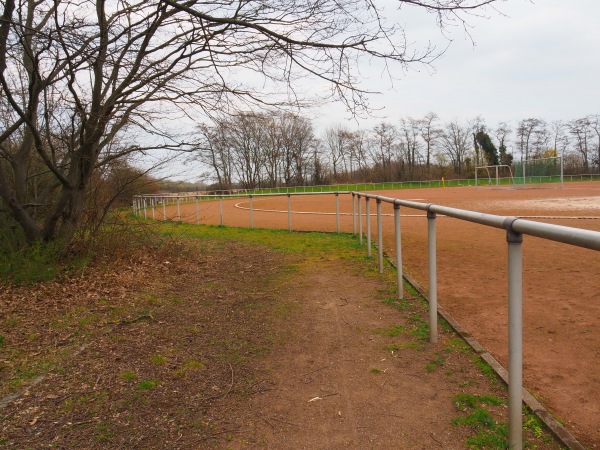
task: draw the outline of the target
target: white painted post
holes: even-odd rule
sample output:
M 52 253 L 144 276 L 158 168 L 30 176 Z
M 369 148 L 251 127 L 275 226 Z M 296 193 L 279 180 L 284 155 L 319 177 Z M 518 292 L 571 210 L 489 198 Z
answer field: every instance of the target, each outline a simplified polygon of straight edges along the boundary
M 167 219 L 166 210 L 166 203 L 167 199 L 164 197 L 162 198 L 163 202 L 163 211 L 164 221 L 168 220 Z
M 288 231 L 291 232 L 292 230 L 291 208 L 291 196 L 288 192 L 287 196 L 288 198 Z
M 370 204 L 370 198 L 366 196 L 366 213 L 367 235 L 367 253 L 370 258 L 372 254 L 371 245 L 371 237 Z
M 436 238 L 436 214 L 427 210 L 428 228 L 428 258 L 429 280 L 429 316 L 430 338 L 430 343 L 437 343 L 438 337 L 437 306 L 437 261 Z
M 147 202 L 145 196 L 143 199 L 144 215 L 144 219 L 147 219 Z
M 363 230 L 362 211 L 361 196 L 359 195 L 357 196 L 358 206 L 358 213 L 359 233 L 359 240 L 361 246 L 363 243 Z
M 395 235 L 396 266 L 397 268 L 397 291 L 398 299 L 402 299 L 404 297 L 403 290 L 403 272 L 402 263 L 401 240 L 400 211 L 400 205 L 395 203 L 394 203 L 394 213 Z
M 382 224 L 382 215 L 381 211 L 382 207 L 382 201 L 378 198 L 376 199 L 377 211 L 377 222 L 378 244 L 379 273 L 383 273 L 383 247 Z
M 340 231 L 340 227 L 339 208 L 339 193 L 337 192 L 335 192 L 336 208 L 336 233 L 339 233 Z
M 356 234 L 356 228 L 357 230 L 356 223 L 356 214 L 355 199 L 355 195 L 356 195 L 353 191 L 352 196 L 352 216 L 353 230 L 353 234 Z
M 253 200 L 252 195 L 249 196 L 250 200 L 250 227 L 252 230 L 253 226 Z
M 200 220 L 199 203 L 199 198 L 197 197 L 195 198 L 196 202 L 196 224 L 198 225 L 200 224 Z
M 178 221 L 181 221 L 180 201 L 180 198 L 181 197 L 177 196 L 177 213 Z
M 152 218 L 154 221 L 155 217 L 155 203 L 156 199 L 153 197 L 151 198 L 152 214 Z
M 522 271 L 522 249 L 523 235 L 512 230 L 512 224 L 508 224 L 507 229 L 508 255 L 508 316 L 509 338 L 509 371 L 508 394 L 509 424 L 509 449 L 522 450 L 522 435 L 523 431 L 522 418 L 522 284 L 523 280 Z
M 223 226 L 223 201 L 222 197 L 219 197 L 220 215 L 220 225 Z

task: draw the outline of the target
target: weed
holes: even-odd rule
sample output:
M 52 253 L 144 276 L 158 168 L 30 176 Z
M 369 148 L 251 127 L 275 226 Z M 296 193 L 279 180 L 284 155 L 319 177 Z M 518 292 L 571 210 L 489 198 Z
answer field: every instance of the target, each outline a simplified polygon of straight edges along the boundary
M 498 376 L 491 366 L 480 356 L 477 356 L 472 359 L 474 363 L 489 380 L 496 384 L 499 382 Z
M 96 436 L 96 440 L 99 442 L 105 442 L 109 441 L 114 437 L 114 433 L 111 428 L 110 424 L 104 421 L 100 421 L 96 426 L 95 432 Z
M 389 326 L 389 327 L 374 329 L 374 333 L 386 336 L 392 337 L 396 337 L 398 336 L 405 331 L 405 327 L 401 326 Z
M 413 328 L 410 333 L 418 339 L 418 340 L 423 342 L 429 340 L 429 326 L 427 322 L 423 319 L 419 313 L 414 313 L 408 320 L 413 324 Z
M 151 380 L 143 380 L 137 385 L 138 389 L 143 390 L 151 390 L 157 387 L 159 383 L 157 382 L 159 381 Z
M 444 362 L 444 358 L 441 354 L 437 353 L 436 354 L 437 358 L 436 358 L 426 365 L 425 368 L 428 372 L 433 372 L 438 366 L 442 366 Z
M 385 371 L 378 368 L 371 368 L 370 371 L 371 373 L 380 374 L 385 372 Z
M 178 378 L 182 378 L 186 377 L 189 372 L 195 372 L 204 369 L 205 365 L 201 361 L 194 359 L 187 359 L 184 363 L 180 368 L 175 371 L 175 376 Z
M 164 356 L 157 354 L 156 355 L 152 355 L 150 359 L 153 364 L 158 365 L 165 365 L 167 362 L 167 358 Z
M 451 353 L 455 351 L 462 353 L 467 353 L 472 351 L 471 347 L 460 337 L 449 338 L 446 344 L 446 348 L 443 350 L 447 353 Z
M 0 336 L 0 346 L 2 346 L 5 342 L 5 337 L 1 335 Z
M 130 371 L 125 371 L 121 373 L 121 378 L 122 378 L 128 381 L 133 381 L 136 379 L 136 375 L 134 372 Z
M 464 411 L 468 408 L 474 408 L 479 405 L 486 405 L 499 406 L 503 404 L 502 400 L 495 396 L 482 395 L 482 396 L 463 393 L 457 395 L 453 398 L 456 407 L 460 410 Z

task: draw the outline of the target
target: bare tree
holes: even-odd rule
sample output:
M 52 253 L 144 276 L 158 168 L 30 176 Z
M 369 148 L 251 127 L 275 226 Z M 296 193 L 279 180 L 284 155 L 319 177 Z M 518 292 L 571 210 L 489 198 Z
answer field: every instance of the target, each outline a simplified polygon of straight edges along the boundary
M 426 165 L 426 171 L 428 176 L 430 176 L 431 158 L 432 151 L 435 147 L 436 142 L 439 138 L 441 134 L 441 129 L 437 125 L 439 118 L 437 114 L 429 111 L 421 121 L 421 136 L 425 143 Z
M 521 161 L 539 157 L 542 152 L 547 149 L 549 137 L 546 121 L 536 118 L 528 118 L 520 121 L 516 131 L 517 139 L 517 146 L 521 154 Z
M 458 175 L 462 175 L 464 170 L 472 138 L 470 131 L 472 127 L 460 125 L 457 120 L 446 123 L 440 142 L 441 149 L 445 152 L 454 168 L 455 173 Z
M 398 130 L 396 126 L 386 122 L 381 122 L 372 129 L 371 134 L 371 138 L 369 141 L 370 154 L 376 169 L 380 174 L 378 178 L 384 181 L 392 181 L 394 177 L 393 170 L 393 163 L 400 159 L 398 154 L 399 142 Z
M 334 180 L 339 182 L 342 174 L 347 175 L 347 165 L 350 157 L 351 137 L 351 133 L 345 126 L 338 124 L 325 129 L 324 145 L 328 152 Z
M 408 175 L 409 179 L 414 180 L 415 178 L 415 171 L 420 154 L 419 150 L 422 144 L 419 139 L 421 135 L 421 124 L 419 120 L 410 117 L 400 119 L 400 126 L 399 133 L 401 136 L 401 143 L 405 153 L 408 170 Z
M 600 115 L 589 115 L 588 118 L 590 125 L 594 132 L 595 143 L 593 144 L 594 149 L 594 153 L 593 162 L 596 166 L 599 174 L 600 172 Z
M 567 125 L 569 132 L 574 137 L 574 145 L 581 158 L 581 161 L 583 165 L 583 170 L 588 173 L 589 167 L 590 148 L 593 137 L 593 131 L 589 117 L 584 117 L 570 121 Z
M 241 104 L 299 105 L 308 100 L 297 87 L 297 80 L 310 75 L 330 84 L 330 97 L 343 101 L 351 112 L 366 110 L 366 94 L 354 69 L 363 57 L 381 59 L 405 68 L 412 64 L 428 64 L 440 53 L 426 44 L 421 50 L 408 46 L 402 29 L 384 14 L 383 7 L 373 0 L 268 2 L 264 0 L 212 1 L 140 0 L 108 4 L 105 0 L 60 1 L 4 0 L 0 20 L 0 153 L 6 164 L 0 165 L 0 195 L 15 221 L 20 225 L 29 241 L 61 239 L 68 242 L 75 231 L 83 208 L 86 189 L 96 170 L 111 161 L 134 152 L 162 149 L 191 150 L 191 140 L 181 135 L 180 122 L 200 113 L 210 116 L 237 108 Z M 497 0 L 399 0 L 400 4 L 423 8 L 435 15 L 441 28 L 453 21 L 463 22 L 476 8 L 485 7 Z M 114 153 L 106 153 L 107 144 L 117 136 L 136 133 L 140 141 Z M 49 178 L 42 189 L 31 190 L 32 180 L 40 171 L 30 163 L 35 159 Z M 168 122 L 177 119 L 176 130 Z
M 507 122 L 500 122 L 497 127 L 495 131 L 495 135 L 498 142 L 498 150 L 499 154 L 500 164 L 507 165 L 511 165 L 513 161 L 513 154 L 509 153 L 507 149 L 509 135 L 513 132 L 510 126 Z

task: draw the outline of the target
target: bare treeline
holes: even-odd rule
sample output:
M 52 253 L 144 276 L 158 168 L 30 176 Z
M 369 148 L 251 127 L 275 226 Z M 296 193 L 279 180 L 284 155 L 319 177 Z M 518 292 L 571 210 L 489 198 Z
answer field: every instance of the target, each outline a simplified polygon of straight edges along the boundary
M 276 112 L 246 112 L 199 127 L 197 147 L 199 160 L 211 168 L 215 189 L 228 189 L 236 185 L 246 188 L 309 185 L 345 182 L 372 182 L 421 180 L 447 178 L 472 178 L 477 166 L 497 164 L 510 165 L 515 161 L 562 155 L 564 159 L 566 173 L 600 173 L 600 115 L 591 115 L 565 122 L 561 121 L 549 122 L 536 118 L 523 119 L 513 124 L 503 121 L 493 128 L 486 125 L 482 116 L 463 122 L 456 120 L 444 122 L 433 111 L 421 118 L 403 117 L 396 123 L 382 122 L 367 130 L 363 129 L 353 130 L 348 126 L 337 124 L 330 126 L 318 137 L 309 118 L 296 114 Z

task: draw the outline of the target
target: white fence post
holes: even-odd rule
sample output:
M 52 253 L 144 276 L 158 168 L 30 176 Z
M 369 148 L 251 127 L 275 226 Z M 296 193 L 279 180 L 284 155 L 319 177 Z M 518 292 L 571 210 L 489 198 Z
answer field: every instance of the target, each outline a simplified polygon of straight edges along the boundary
M 381 203 L 381 199 L 377 198 L 376 200 L 377 210 L 377 222 L 378 244 L 379 273 L 383 273 L 383 247 L 382 224 L 382 215 L 381 211 L 382 207 Z
M 358 205 L 358 213 L 359 233 L 359 240 L 361 246 L 363 243 L 363 231 L 362 210 L 361 197 L 359 193 L 357 197 Z
M 336 232 L 339 233 L 340 231 L 340 225 L 339 206 L 339 193 L 337 192 L 335 192 L 336 210 Z
M 197 197 L 195 198 L 196 202 L 196 224 L 198 225 L 200 224 L 200 220 L 199 203 L 199 198 Z
M 398 299 L 402 299 L 404 297 L 403 286 L 403 272 L 402 263 L 401 240 L 400 208 L 399 204 L 394 203 L 395 246 L 396 254 L 397 280 L 397 291 Z
M 371 237 L 370 204 L 370 198 L 366 196 L 366 213 L 367 235 L 367 251 L 368 257 L 371 257 L 372 253 L 371 248 Z
M 356 228 L 357 230 L 356 223 L 356 215 L 355 198 L 355 194 L 356 193 L 352 192 L 352 218 L 353 230 L 353 234 L 356 234 Z
M 509 449 L 522 450 L 522 435 L 523 431 L 522 416 L 522 284 L 523 280 L 522 257 L 522 250 L 523 234 L 513 231 L 512 224 L 516 219 L 512 218 L 506 227 L 507 231 L 508 255 L 508 314 L 509 366 L 508 398 L 509 420 Z
M 249 196 L 250 200 L 250 227 L 252 230 L 253 226 L 253 199 L 252 195 Z
M 292 230 L 291 208 L 291 194 L 289 193 L 287 194 L 288 200 L 288 231 L 291 232 Z
M 437 262 L 436 239 L 436 213 L 427 210 L 428 228 L 428 259 L 429 281 L 429 312 L 430 342 L 432 343 L 437 343 L 438 336 L 437 321 Z
M 219 197 L 220 216 L 220 226 L 223 226 L 223 201 L 222 197 L 223 196 Z

